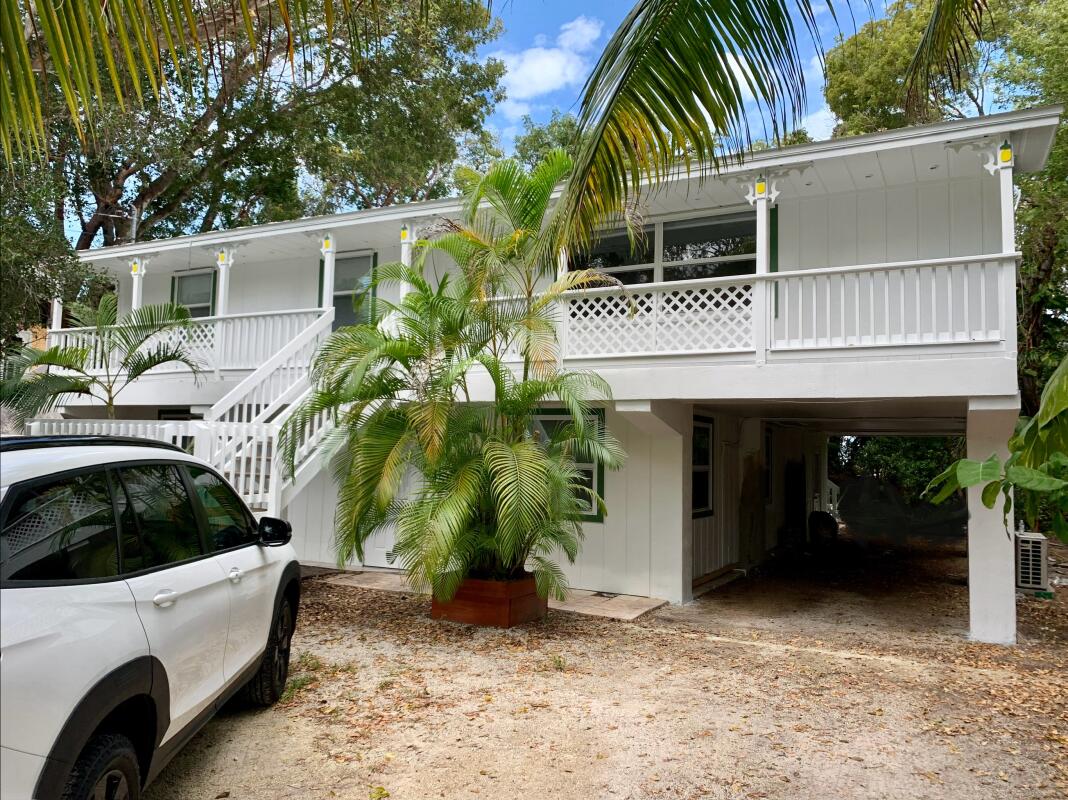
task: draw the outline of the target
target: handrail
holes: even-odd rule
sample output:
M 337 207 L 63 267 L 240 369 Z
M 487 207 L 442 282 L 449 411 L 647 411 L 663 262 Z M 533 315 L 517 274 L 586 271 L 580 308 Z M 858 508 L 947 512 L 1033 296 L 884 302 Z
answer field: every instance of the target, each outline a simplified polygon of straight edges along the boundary
M 569 298 L 622 292 L 638 294 L 649 291 L 676 290 L 747 284 L 759 281 L 774 281 L 792 278 L 889 270 L 960 265 L 1022 258 L 1022 254 L 1018 252 L 1003 253 L 879 263 L 808 269 L 797 269 L 766 273 L 750 273 L 745 275 L 625 285 L 621 286 L 597 287 L 570 290 L 561 294 L 561 298 Z M 509 297 L 490 299 L 515 299 Z
M 325 309 L 315 307 L 311 308 L 273 310 L 221 315 L 191 318 L 188 322 L 192 325 L 198 325 L 210 322 L 217 322 L 244 318 L 290 316 L 314 313 L 322 313 Z M 96 332 L 96 327 L 76 327 L 48 328 L 47 333 L 90 332 Z
M 282 365 L 292 356 L 332 325 L 334 314 L 334 308 L 327 308 L 320 317 L 263 364 L 247 376 L 222 398 L 212 406 L 205 415 L 205 421 L 218 419 L 258 386 L 270 377 L 273 372 Z

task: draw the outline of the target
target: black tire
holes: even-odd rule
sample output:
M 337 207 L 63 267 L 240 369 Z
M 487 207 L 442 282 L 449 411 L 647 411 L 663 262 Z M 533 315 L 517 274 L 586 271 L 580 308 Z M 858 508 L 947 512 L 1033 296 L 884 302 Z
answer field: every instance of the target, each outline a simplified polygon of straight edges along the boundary
M 95 736 L 87 743 L 72 770 L 61 800 L 139 800 L 141 793 L 140 770 L 137 754 L 133 744 L 127 737 L 120 734 L 109 733 Z
M 269 635 L 267 646 L 259 669 L 245 687 L 244 694 L 246 701 L 253 705 L 265 707 L 276 703 L 284 691 L 288 675 L 291 639 L 295 623 L 295 612 L 291 599 L 283 597 L 274 617 Z

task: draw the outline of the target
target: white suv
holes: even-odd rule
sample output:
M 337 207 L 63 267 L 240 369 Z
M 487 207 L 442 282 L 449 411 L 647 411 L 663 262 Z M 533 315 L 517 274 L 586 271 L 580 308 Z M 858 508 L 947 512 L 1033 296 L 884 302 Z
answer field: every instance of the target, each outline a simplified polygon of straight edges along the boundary
M 299 566 L 290 543 L 290 523 L 265 516 L 257 521 L 231 487 L 204 462 L 160 443 L 108 437 L 19 437 L 0 440 L 0 792 L 1 800 L 86 800 L 134 800 L 174 754 L 233 694 L 243 689 L 250 702 L 267 705 L 281 696 L 288 673 L 289 649 L 299 601 Z

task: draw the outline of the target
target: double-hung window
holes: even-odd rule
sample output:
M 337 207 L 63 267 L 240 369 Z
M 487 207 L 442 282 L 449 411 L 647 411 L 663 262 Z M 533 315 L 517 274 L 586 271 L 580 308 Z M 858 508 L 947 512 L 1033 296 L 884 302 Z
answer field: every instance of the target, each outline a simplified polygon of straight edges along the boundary
M 564 409 L 546 409 L 535 415 L 534 430 L 535 439 L 542 442 L 560 440 L 565 435 L 565 430 L 571 423 L 572 418 L 569 412 Z M 598 496 L 604 498 L 604 466 L 594 462 L 576 460 L 576 467 L 580 475 L 580 482 Z M 582 521 L 599 522 L 603 521 L 603 516 L 591 497 L 584 494 L 579 497 L 579 501 L 583 508 Z M 598 431 L 603 430 L 605 425 L 603 409 L 591 409 L 586 420 L 586 425 L 595 426 Z
M 735 276 L 755 273 L 756 267 L 756 219 L 754 213 L 739 213 L 667 222 L 663 224 L 662 269 L 664 281 L 673 281 Z
M 650 225 L 644 228 L 641 235 L 632 243 L 626 230 L 607 232 L 600 236 L 585 258 L 570 261 L 569 270 L 595 269 L 608 274 L 627 285 L 650 283 L 655 281 L 654 256 L 655 248 L 654 244 L 655 232 L 654 226 Z
M 367 253 L 354 255 L 338 255 L 335 261 L 334 284 L 332 288 L 333 305 L 335 310 L 333 326 L 335 330 L 343 326 L 349 326 L 364 323 L 370 320 L 372 298 L 368 291 L 372 279 L 374 266 L 374 254 Z M 357 309 L 356 305 L 357 297 L 360 301 Z
M 210 317 L 214 314 L 215 294 L 215 271 L 206 271 L 174 276 L 172 291 L 172 301 L 187 308 L 192 318 Z

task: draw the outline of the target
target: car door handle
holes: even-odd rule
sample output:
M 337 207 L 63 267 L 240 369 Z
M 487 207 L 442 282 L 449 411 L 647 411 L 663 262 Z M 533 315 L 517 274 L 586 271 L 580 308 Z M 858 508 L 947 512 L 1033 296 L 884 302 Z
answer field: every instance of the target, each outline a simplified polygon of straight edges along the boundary
M 239 567 L 234 567 L 229 571 L 228 576 L 231 582 L 236 583 L 240 582 L 242 578 L 244 573 Z
M 171 606 L 175 603 L 178 597 L 178 593 L 172 590 L 167 589 L 157 592 L 152 601 L 157 607 L 164 608 Z

